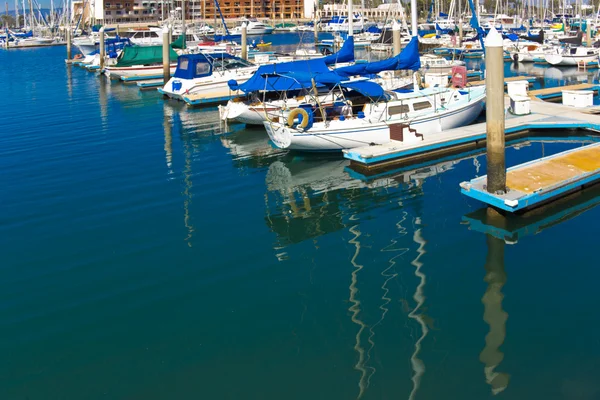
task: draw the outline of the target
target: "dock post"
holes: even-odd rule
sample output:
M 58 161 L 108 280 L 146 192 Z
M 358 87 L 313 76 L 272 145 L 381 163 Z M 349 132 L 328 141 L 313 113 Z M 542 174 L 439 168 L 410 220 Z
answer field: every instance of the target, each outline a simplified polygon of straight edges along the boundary
M 588 19 L 586 21 L 586 31 L 587 47 L 592 47 L 592 43 L 591 26 L 591 21 L 592 20 Z
M 170 29 L 165 26 L 162 33 L 163 43 L 162 51 L 163 71 L 163 76 L 164 84 L 166 85 L 170 78 L 170 39 L 169 41 L 170 35 Z
M 314 10 L 313 22 L 314 26 L 314 38 L 315 48 L 318 44 L 319 40 L 318 35 L 319 37 L 318 30 L 318 6 L 316 6 Z
M 400 25 L 395 19 L 392 26 L 393 36 L 393 55 L 396 56 L 401 53 L 401 36 Z
M 463 18 L 459 19 L 459 39 L 458 44 L 462 49 L 463 39 L 463 23 L 462 19 Z
M 186 13 L 185 0 L 181 0 L 182 10 L 182 31 L 181 35 L 183 36 L 183 48 L 185 49 L 187 48 L 186 41 L 187 43 L 187 38 L 186 19 Z
M 66 42 L 67 60 L 71 61 L 72 57 L 72 46 L 71 29 L 70 24 L 66 24 Z
M 493 26 L 485 39 L 486 54 L 485 58 L 486 78 L 486 113 L 487 157 L 487 190 L 489 193 L 506 192 L 505 143 L 504 87 L 503 38 Z
M 241 53 L 241 58 L 245 60 L 249 59 L 248 58 L 247 49 L 247 25 L 245 21 L 242 25 L 241 31 L 241 48 L 242 46 Z
M 100 73 L 102 74 L 104 69 L 106 56 L 105 41 L 105 31 L 104 27 L 101 27 L 99 31 L 100 36 L 99 40 L 100 54 Z

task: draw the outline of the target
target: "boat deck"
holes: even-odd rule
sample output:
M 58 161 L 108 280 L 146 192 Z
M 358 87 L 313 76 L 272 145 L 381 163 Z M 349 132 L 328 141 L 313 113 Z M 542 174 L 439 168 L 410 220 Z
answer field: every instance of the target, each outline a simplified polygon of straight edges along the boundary
M 486 189 L 487 176 L 483 176 L 461 184 L 461 192 L 469 197 L 473 198 L 505 211 L 514 212 L 531 208 L 546 203 L 555 198 L 569 193 L 581 187 L 590 185 L 600 179 L 600 142 L 528 162 L 508 169 L 506 176 L 506 180 L 508 191 L 504 194 L 496 194 L 488 193 Z
M 242 95 L 236 94 L 228 89 L 223 89 L 223 90 L 211 92 L 209 97 L 204 94 L 193 94 L 184 95 L 183 99 L 188 105 L 193 106 L 203 106 L 216 105 L 226 103 L 230 100 L 235 98 L 242 97 Z

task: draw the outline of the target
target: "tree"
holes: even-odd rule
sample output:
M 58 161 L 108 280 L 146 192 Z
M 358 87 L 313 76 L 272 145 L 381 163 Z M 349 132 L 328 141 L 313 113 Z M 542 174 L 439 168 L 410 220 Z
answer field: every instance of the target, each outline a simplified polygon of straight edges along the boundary
M 6 14 L 4 14 L 0 16 L 1 25 L 6 28 L 7 27 L 14 27 L 15 25 L 15 19 L 13 16 Z

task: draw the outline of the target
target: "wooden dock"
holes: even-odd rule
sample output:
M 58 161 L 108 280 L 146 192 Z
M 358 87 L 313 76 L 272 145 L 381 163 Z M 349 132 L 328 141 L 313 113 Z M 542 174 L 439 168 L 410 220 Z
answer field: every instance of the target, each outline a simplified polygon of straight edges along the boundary
M 504 79 L 505 85 L 509 82 L 527 80 L 531 85 L 537 78 L 529 76 L 514 76 L 512 77 L 508 77 Z M 481 80 L 478 80 L 470 82 L 470 85 L 474 86 L 478 86 L 485 85 L 485 79 Z
M 553 98 L 558 98 L 562 97 L 562 90 L 592 90 L 597 94 L 600 87 L 598 84 L 583 83 L 581 84 L 576 84 L 564 86 L 541 89 L 536 90 L 532 90 L 528 92 L 529 97 L 533 100 L 540 101 L 547 100 Z
M 600 179 L 600 143 L 594 144 L 570 150 L 515 166 L 507 170 L 507 192 L 503 194 L 496 194 L 488 193 L 486 189 L 487 176 L 478 177 L 468 182 L 461 183 L 461 192 L 465 195 L 507 212 L 515 212 L 533 208 L 570 193 L 582 187 L 590 186 Z
M 424 134 L 422 140 L 410 142 L 392 141 L 383 145 L 366 146 L 352 149 L 344 150 L 344 157 L 351 160 L 350 168 L 366 175 L 372 175 L 384 169 L 410 164 L 419 163 L 449 155 L 484 147 L 486 143 L 486 122 L 445 131 L 441 133 Z M 558 104 L 539 102 L 531 102 L 531 114 L 522 116 L 515 116 L 507 113 L 505 124 L 506 139 L 510 140 L 527 136 L 529 130 L 568 129 L 586 129 L 600 132 L 600 116 L 581 112 L 576 109 Z

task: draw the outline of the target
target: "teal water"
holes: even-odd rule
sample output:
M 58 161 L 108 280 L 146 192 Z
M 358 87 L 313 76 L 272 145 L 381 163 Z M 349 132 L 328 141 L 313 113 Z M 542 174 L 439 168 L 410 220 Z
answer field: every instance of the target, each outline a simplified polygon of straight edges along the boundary
M 416 169 L 398 170 L 366 179 L 352 172 L 341 157 L 311 157 L 272 150 L 263 130 L 233 126 L 228 134 L 219 127 L 217 109 L 196 110 L 64 65 L 64 48 L 0 52 L 1 109 L 0 152 L 0 211 L 0 355 L 0 399 L 9 399 L 459 399 L 599 399 L 600 355 L 596 242 L 600 207 L 591 207 L 581 215 L 533 229 L 512 245 L 487 238 L 464 221 L 482 206 L 459 194 L 459 182 L 485 173 L 485 155 L 465 156 Z M 535 138 L 507 149 L 509 166 L 587 143 L 586 138 L 557 143 Z

